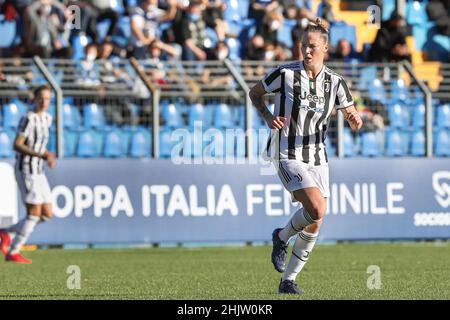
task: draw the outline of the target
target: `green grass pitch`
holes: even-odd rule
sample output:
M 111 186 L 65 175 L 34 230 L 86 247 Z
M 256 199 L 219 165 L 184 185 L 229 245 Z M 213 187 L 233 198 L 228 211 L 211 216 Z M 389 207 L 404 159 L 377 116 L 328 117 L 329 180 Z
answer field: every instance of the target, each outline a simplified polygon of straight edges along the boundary
M 270 262 L 271 246 L 239 247 L 177 248 L 64 250 L 57 249 L 41 250 L 23 253 L 34 261 L 32 265 L 19 265 L 0 261 L 0 299 L 178 299 L 182 300 L 199 299 L 262 299 L 266 300 L 283 299 L 450 299 L 450 243 L 436 243 L 355 244 L 317 245 L 305 269 L 296 280 L 305 293 L 301 296 L 289 296 L 276 294 L 280 276 Z M 67 267 L 75 264 L 81 269 L 81 289 L 71 290 L 67 288 Z M 371 265 L 378 265 L 381 271 L 381 289 L 367 289 L 368 274 L 366 269 Z

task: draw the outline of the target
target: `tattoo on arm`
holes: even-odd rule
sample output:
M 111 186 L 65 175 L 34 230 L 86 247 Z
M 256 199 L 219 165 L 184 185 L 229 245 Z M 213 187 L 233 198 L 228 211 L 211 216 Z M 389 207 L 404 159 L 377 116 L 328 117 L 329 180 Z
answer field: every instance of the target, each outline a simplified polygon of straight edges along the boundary
M 256 94 L 251 92 L 250 95 L 250 97 L 253 103 L 257 109 L 263 117 L 265 119 L 273 114 L 271 114 L 271 113 L 265 104 L 264 99 L 262 95 Z

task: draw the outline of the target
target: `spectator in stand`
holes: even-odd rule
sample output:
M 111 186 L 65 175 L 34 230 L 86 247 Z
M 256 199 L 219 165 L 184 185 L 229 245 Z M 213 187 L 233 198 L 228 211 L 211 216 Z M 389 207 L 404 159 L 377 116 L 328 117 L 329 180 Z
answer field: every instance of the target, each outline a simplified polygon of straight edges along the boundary
M 224 41 L 228 30 L 228 26 L 224 19 L 224 12 L 226 9 L 226 5 L 223 0 L 203 0 L 203 4 L 205 8 L 203 12 L 203 18 L 207 26 L 215 30 L 219 41 Z
M 326 21 L 331 23 L 332 22 L 335 20 L 334 15 L 332 8 L 332 6 L 329 0 L 322 0 L 321 4 L 322 8 L 320 16 L 321 19 L 322 17 L 322 20 L 326 20 Z
M 100 78 L 100 73 L 98 65 L 95 62 L 98 56 L 98 46 L 94 43 L 89 43 L 85 48 L 85 59 L 80 62 L 79 69 L 79 75 L 76 80 L 77 84 L 80 84 L 88 87 L 97 86 L 101 85 Z
M 370 50 L 368 59 L 372 62 L 396 62 L 404 60 L 411 61 L 411 56 L 408 48 L 406 42 L 407 29 L 405 20 L 401 15 L 394 13 L 388 21 L 382 22 L 381 27 L 378 32 Z
M 360 55 L 356 52 L 355 51 L 352 45 L 349 41 L 345 39 L 341 39 L 338 43 L 335 50 L 330 54 L 329 60 L 334 61 L 350 62 L 355 59 L 360 61 L 361 59 Z
M 207 56 L 205 44 L 205 40 L 207 39 L 206 30 L 206 24 L 203 18 L 203 12 L 204 8 L 202 0 L 191 0 L 187 9 L 183 13 L 179 15 L 174 27 L 177 42 L 183 47 L 183 52 L 182 56 L 183 60 L 206 60 Z
M 450 1 L 446 0 L 429 0 L 426 9 L 429 19 L 436 22 L 437 28 L 440 33 L 447 36 L 450 36 Z
M 43 58 L 49 58 L 53 57 L 62 58 L 69 58 L 71 55 L 71 48 L 66 46 L 62 42 L 62 35 L 65 31 L 64 22 L 66 7 L 57 1 L 53 0 L 40 0 L 33 3 L 26 8 L 24 19 L 25 23 L 24 44 L 27 56 L 37 55 Z
M 90 7 L 89 16 L 88 21 L 89 19 L 88 35 L 90 35 L 94 43 L 99 43 L 99 40 L 97 30 L 97 23 L 106 19 L 110 21 L 110 24 L 106 36 L 106 40 L 110 39 L 114 33 L 117 24 L 119 19 L 119 13 L 113 9 L 111 0 L 89 0 Z
M 273 45 L 278 43 L 277 35 L 279 30 L 282 26 L 284 22 L 283 16 L 279 13 L 275 11 L 267 13 L 264 17 L 261 24 L 256 28 L 256 34 L 261 36 L 265 41 L 270 41 Z
M 260 35 L 257 34 L 251 38 L 247 45 L 245 60 L 264 60 L 265 55 L 264 46 L 264 38 Z
M 282 9 L 283 16 L 287 19 L 291 20 L 295 20 L 297 16 L 298 9 L 296 0 L 279 0 L 279 3 Z
M 131 32 L 132 30 L 131 44 L 133 48 L 133 56 L 138 59 L 142 59 L 146 58 L 149 45 L 153 42 L 160 39 L 159 28 L 159 23 L 172 20 L 175 18 L 177 10 L 177 0 L 172 0 L 168 1 L 169 7 L 168 11 L 163 10 L 158 8 L 158 0 L 143 0 L 140 6 L 136 7 L 131 17 Z
M 249 5 L 248 18 L 257 20 L 256 21 L 257 25 L 259 25 L 266 14 L 266 13 L 271 12 L 277 9 L 278 9 L 279 5 L 278 1 L 274 0 L 251 0 L 250 4 Z

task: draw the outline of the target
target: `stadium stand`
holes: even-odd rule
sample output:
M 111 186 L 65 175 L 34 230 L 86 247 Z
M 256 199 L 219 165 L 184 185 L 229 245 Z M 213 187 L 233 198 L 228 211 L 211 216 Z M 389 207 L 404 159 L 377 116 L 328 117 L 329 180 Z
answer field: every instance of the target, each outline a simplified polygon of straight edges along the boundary
M 400 63 L 367 63 L 360 60 L 376 37 L 377 27 L 367 25 L 367 11 L 350 10 L 344 1 L 330 0 L 335 20 L 330 22 L 331 52 L 341 39 L 347 39 L 361 57 L 353 60 L 330 61 L 328 65 L 346 78 L 349 82 L 360 112 L 365 118 L 367 125 L 357 137 L 344 130 L 344 156 L 424 156 L 425 112 L 425 100 L 416 80 L 423 80 L 433 93 L 433 122 L 443 133 L 434 135 L 445 142 L 445 135 L 450 129 L 449 97 L 450 87 L 450 64 L 445 63 L 448 59 L 448 39 L 437 33 L 436 23 L 429 19 L 426 10 L 428 1 L 406 1 L 405 18 L 413 32 L 406 38 L 416 79 L 406 72 Z M 97 23 L 98 42 L 92 47 L 92 37 L 84 32 L 72 32 L 69 38 L 72 50 L 72 59 L 43 59 L 44 64 L 61 87 L 64 96 L 63 113 L 63 133 L 65 157 L 152 157 L 153 122 L 153 96 L 130 62 L 127 50 L 132 34 L 130 25 L 133 14 L 125 16 L 125 10 L 121 4 L 113 8 L 119 15 L 117 26 L 110 38 L 107 34 L 110 26 L 109 19 Z M 211 127 L 223 129 L 245 129 L 245 92 L 233 76 L 214 46 L 218 43 L 218 34 L 210 27 L 206 29 L 208 61 L 181 61 L 160 48 L 149 50 L 146 59 L 139 60 L 139 64 L 160 94 L 160 157 L 169 157 L 172 144 L 169 134 L 177 128 L 193 133 L 196 121 L 202 121 L 203 131 Z M 291 34 L 297 22 L 286 17 L 277 32 L 277 38 L 283 45 L 274 49 L 273 57 L 261 57 L 256 60 L 248 60 L 248 44 L 258 27 L 256 19 L 249 18 L 249 1 L 227 0 L 223 17 L 230 29 L 224 41 L 227 45 L 227 55 L 248 86 L 254 85 L 268 70 L 295 57 L 295 42 Z M 2 134 L 16 129 L 20 117 L 31 105 L 30 92 L 36 85 L 47 82 L 31 59 L 17 58 L 21 51 L 17 20 L 8 21 L 0 15 L 0 29 L 8 36 L 1 39 L 0 88 Z M 256 131 L 252 153 L 256 155 L 261 153 L 268 132 L 262 120 L 256 112 L 252 112 L 253 127 Z M 160 24 L 161 40 L 177 48 L 170 30 L 177 24 L 177 19 Z M 337 151 L 336 118 L 331 121 L 327 150 L 334 156 Z M 395 0 L 383 1 L 381 16 L 386 21 L 395 11 Z M 189 142 L 193 145 L 183 147 L 182 155 L 186 157 L 199 157 L 202 152 L 193 147 L 194 141 Z M 314 0 L 308 6 L 313 16 L 322 14 L 322 1 Z M 235 157 L 245 156 L 245 143 L 240 143 L 237 139 L 232 150 Z M 51 150 L 56 150 L 56 134 L 53 128 L 51 139 Z M 435 141 L 436 156 L 448 156 L 447 152 L 438 149 L 439 144 Z M 86 54 L 88 50 L 96 55 L 92 61 Z M 56 117 L 54 101 L 49 112 Z M 14 156 L 12 152 L 3 152 L 2 157 Z M 225 143 L 219 138 L 212 139 L 218 144 Z M 140 3 L 132 1 L 130 8 Z M 232 151 L 220 149 L 227 155 Z M 262 45 L 265 50 L 269 50 L 266 43 Z

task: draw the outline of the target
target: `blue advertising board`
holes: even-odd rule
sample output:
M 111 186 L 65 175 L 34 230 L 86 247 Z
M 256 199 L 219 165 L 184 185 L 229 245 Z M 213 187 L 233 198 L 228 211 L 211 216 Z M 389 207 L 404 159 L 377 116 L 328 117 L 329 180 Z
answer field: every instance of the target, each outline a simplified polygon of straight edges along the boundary
M 293 212 L 298 208 L 291 203 L 290 196 L 283 188 L 273 169 L 266 164 L 176 164 L 169 160 L 99 159 L 66 159 L 59 161 L 56 169 L 47 171 L 54 199 L 54 217 L 50 222 L 39 225 L 29 242 L 41 244 L 94 243 L 220 242 L 249 241 L 268 241 L 274 227 L 284 226 Z M 330 186 L 331 196 L 328 200 L 328 211 L 318 240 L 412 239 L 421 238 L 450 238 L 450 161 L 445 159 L 330 159 Z M 14 179 L 13 162 L 4 160 L 0 165 L 0 222 L 2 228 L 25 215 Z

